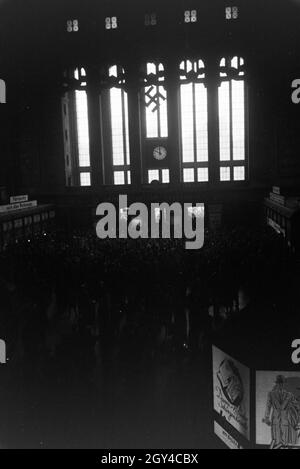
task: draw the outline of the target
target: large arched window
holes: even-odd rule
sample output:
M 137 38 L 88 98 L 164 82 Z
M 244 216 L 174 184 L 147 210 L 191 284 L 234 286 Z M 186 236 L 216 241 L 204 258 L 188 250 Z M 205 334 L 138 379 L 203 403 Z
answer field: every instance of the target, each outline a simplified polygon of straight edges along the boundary
M 113 183 L 117 185 L 131 184 L 130 159 L 129 132 L 128 121 L 128 100 L 127 93 L 124 89 L 125 83 L 125 76 L 124 69 L 118 65 L 109 67 L 109 80 L 112 86 L 109 91 L 110 128 L 111 132 L 111 144 L 113 175 Z
M 209 182 L 208 156 L 208 131 L 207 108 L 207 90 L 205 84 L 205 70 L 203 60 L 183 60 L 180 65 L 180 107 L 181 135 L 182 173 L 182 178 L 184 182 Z
M 244 62 L 243 58 L 236 56 L 232 58 L 223 58 L 220 63 L 220 75 L 221 83 L 218 94 L 219 104 L 219 141 L 220 163 L 220 181 L 243 181 L 247 178 L 246 169 L 246 137 L 245 114 L 246 107 L 245 102 L 245 79 Z

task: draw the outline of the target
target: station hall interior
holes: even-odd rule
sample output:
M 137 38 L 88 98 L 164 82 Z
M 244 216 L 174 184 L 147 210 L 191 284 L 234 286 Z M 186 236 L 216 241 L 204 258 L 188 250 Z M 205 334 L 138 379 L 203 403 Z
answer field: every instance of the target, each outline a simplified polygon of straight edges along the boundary
M 300 445 L 293 432 L 279 438 L 273 422 L 269 423 L 267 402 L 262 430 L 258 392 L 262 370 L 275 373 L 275 389 L 300 370 L 291 360 L 293 340 L 300 336 L 299 295 L 300 267 L 300 0 L 25 0 L 0 0 L 0 337 L 5 343 L 5 360 L 0 358 L 0 448 L 55 448 L 176 448 L 223 449 L 229 446 L 250 447 L 286 446 Z M 155 216 L 159 226 L 170 222 L 169 237 L 119 236 L 121 222 L 134 224 L 134 233 L 143 232 L 145 220 L 130 214 L 129 204 L 158 205 Z M 203 228 L 202 249 L 186 249 L 186 240 L 176 236 L 177 217 L 166 209 L 174 204 L 191 206 L 188 213 L 192 224 Z M 114 237 L 98 238 L 99 204 L 115 206 L 118 221 Z M 235 425 L 217 403 L 215 379 L 233 411 Z M 239 382 L 231 399 L 229 380 L 231 371 Z M 128 207 L 119 208 L 119 196 L 127 196 Z M 300 429 L 300 395 L 297 421 L 292 430 Z M 237 397 L 249 396 L 244 408 Z

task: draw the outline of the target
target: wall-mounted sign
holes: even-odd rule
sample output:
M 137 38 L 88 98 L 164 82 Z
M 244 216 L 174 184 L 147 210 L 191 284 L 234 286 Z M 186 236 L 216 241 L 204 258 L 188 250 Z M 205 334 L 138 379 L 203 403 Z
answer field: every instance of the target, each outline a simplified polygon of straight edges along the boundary
M 29 201 L 27 202 L 23 202 L 6 205 L 0 205 L 0 213 L 5 213 L 20 210 L 37 207 L 37 201 Z
M 250 370 L 248 368 L 214 346 L 213 347 L 213 376 L 214 398 L 214 410 L 223 417 L 239 432 L 250 441 Z
M 10 204 L 14 204 L 23 202 L 27 202 L 29 199 L 28 195 L 21 195 L 19 196 L 11 196 L 10 199 Z
M 232 437 L 229 433 L 216 422 L 214 422 L 214 431 L 215 435 L 219 437 L 228 448 L 233 449 L 243 449 L 237 441 L 237 440 Z
M 256 375 L 256 443 L 262 445 L 268 445 L 271 449 L 300 448 L 300 372 L 285 372 L 259 371 Z

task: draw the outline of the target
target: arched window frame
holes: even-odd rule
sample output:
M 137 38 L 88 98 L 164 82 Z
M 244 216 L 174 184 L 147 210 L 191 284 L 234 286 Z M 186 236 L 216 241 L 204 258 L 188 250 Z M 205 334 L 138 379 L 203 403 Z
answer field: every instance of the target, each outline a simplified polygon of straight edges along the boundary
M 219 160 L 220 172 L 219 177 L 221 182 L 242 182 L 248 180 L 248 173 L 247 124 L 247 110 L 246 87 L 245 75 L 246 75 L 244 58 L 237 56 L 231 56 L 220 59 L 219 70 L 218 110 L 219 130 Z
M 196 182 L 205 183 L 209 182 L 209 159 L 208 136 L 208 99 L 206 85 L 206 73 L 204 61 L 201 59 L 189 59 L 182 60 L 179 67 L 180 71 L 179 81 L 180 83 L 180 135 L 182 178 L 183 182 Z
M 106 126 L 104 134 L 106 137 L 105 147 L 107 167 L 106 169 L 107 178 L 107 182 L 116 185 L 131 185 L 130 145 L 129 139 L 128 104 L 128 96 L 126 82 L 126 74 L 124 68 L 119 64 L 109 64 L 106 70 L 106 75 L 103 81 L 104 84 L 102 108 L 103 121 Z
M 66 178 L 66 186 L 76 186 L 87 187 L 91 186 L 91 167 L 88 112 L 87 85 L 87 79 L 86 68 L 79 66 L 68 70 L 64 74 L 64 86 L 66 92 L 62 100 L 64 138 Z

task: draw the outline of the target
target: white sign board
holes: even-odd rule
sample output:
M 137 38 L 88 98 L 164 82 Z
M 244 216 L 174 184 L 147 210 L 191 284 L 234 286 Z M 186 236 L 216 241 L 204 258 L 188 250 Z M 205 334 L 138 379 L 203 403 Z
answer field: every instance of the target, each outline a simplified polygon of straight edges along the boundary
M 28 195 L 21 195 L 19 196 L 11 196 L 10 199 L 10 204 L 13 204 L 23 202 L 27 202 L 28 200 Z
M 37 206 L 37 201 L 31 201 L 27 202 L 22 202 L 13 204 L 5 205 L 1 205 L 0 208 L 0 213 L 8 213 L 13 211 L 22 210 L 29 208 L 33 208 Z

